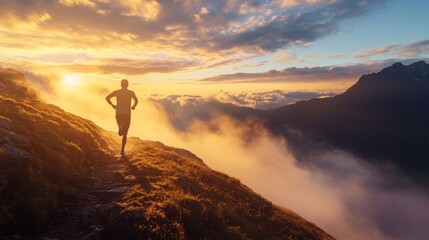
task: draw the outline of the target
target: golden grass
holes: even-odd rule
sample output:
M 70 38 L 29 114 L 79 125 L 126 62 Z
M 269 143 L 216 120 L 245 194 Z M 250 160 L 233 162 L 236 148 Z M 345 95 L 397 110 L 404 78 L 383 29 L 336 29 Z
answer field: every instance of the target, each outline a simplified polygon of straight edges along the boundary
M 162 143 L 130 139 L 131 150 L 128 157 L 122 157 L 131 170 L 138 183 L 127 191 L 120 202 L 121 212 L 116 216 L 118 224 L 110 226 L 105 232 L 105 237 L 111 240 L 120 236 L 130 239 L 275 239 L 333 239 L 314 225 L 306 221 L 294 213 L 281 210 L 242 184 L 236 179 L 210 169 L 196 156 L 184 150 L 164 146 Z

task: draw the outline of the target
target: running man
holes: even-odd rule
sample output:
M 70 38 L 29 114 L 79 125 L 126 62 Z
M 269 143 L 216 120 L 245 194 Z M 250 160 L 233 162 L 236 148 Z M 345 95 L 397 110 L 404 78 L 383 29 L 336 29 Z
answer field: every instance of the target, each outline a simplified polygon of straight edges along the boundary
M 117 135 L 122 136 L 122 146 L 120 154 L 123 156 L 125 153 L 124 149 L 126 144 L 128 130 L 130 126 L 131 114 L 131 109 L 134 110 L 138 103 L 138 100 L 134 92 L 128 89 L 128 80 L 122 78 L 121 83 L 122 88 L 113 92 L 106 97 L 106 101 L 116 110 L 116 118 L 119 130 Z M 113 97 L 116 97 L 116 105 L 113 104 L 110 99 Z M 131 108 L 131 99 L 135 102 Z

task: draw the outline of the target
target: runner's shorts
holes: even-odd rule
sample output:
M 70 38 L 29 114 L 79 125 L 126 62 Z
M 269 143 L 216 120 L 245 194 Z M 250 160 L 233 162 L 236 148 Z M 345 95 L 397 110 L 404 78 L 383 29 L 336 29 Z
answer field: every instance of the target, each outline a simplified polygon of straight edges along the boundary
M 116 114 L 116 118 L 118 126 L 122 129 L 122 134 L 127 135 L 130 125 L 130 121 L 131 115 L 129 114 Z

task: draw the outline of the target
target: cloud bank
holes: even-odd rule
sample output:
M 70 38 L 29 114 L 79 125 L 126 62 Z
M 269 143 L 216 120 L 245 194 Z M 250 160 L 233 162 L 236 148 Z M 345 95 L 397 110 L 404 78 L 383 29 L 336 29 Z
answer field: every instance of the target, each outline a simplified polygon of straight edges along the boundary
M 266 92 L 232 93 L 222 91 L 212 95 L 170 95 L 166 96 L 154 94 L 148 97 L 150 100 L 161 103 L 165 106 L 169 105 L 176 106 L 180 106 L 183 108 L 187 106 L 194 106 L 212 101 L 217 101 L 221 103 L 233 104 L 237 106 L 258 109 L 271 109 L 295 103 L 298 101 L 306 100 L 314 98 L 322 98 L 337 95 L 334 93 L 302 92 L 287 92 L 280 90 L 275 90 Z
M 210 167 L 236 177 L 255 191 L 280 206 L 290 209 L 319 226 L 338 239 L 405 239 L 426 239 L 429 235 L 426 224 L 429 219 L 429 196 L 427 191 L 403 178 L 390 168 L 385 166 L 373 166 L 348 153 L 334 149 L 326 149 L 298 161 L 293 153 L 287 146 L 287 140 L 273 137 L 259 124 L 250 120 L 237 121 L 220 114 L 207 119 L 193 119 L 186 131 L 178 131 L 168 117 L 172 109 L 160 109 L 145 102 L 144 111 L 135 115 L 140 121 L 131 131 L 144 138 L 158 139 L 165 143 L 191 150 L 204 160 Z M 144 122 L 140 120 L 147 114 L 156 117 L 156 124 L 150 120 Z

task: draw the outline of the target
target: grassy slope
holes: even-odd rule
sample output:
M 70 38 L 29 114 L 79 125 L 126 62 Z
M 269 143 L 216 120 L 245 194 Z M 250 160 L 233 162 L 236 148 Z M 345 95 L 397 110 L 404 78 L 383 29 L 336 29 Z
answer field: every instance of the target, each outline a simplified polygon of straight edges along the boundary
M 292 212 L 281 210 L 250 190 L 235 179 L 209 169 L 203 162 L 190 152 L 165 146 L 160 143 L 131 139 L 130 144 L 131 150 L 128 158 L 119 159 L 129 170 L 130 177 L 135 180 L 126 190 L 118 201 L 112 203 L 115 207 L 109 210 L 109 217 L 102 222 L 102 238 L 107 239 L 219 239 L 330 239 L 329 235 Z M 40 102 L 35 95 L 25 84 L 23 76 L 15 71 L 0 69 L 0 217 L 0 235 L 16 233 L 36 234 L 40 226 L 47 224 L 52 214 L 61 210 L 62 206 L 91 187 L 91 175 L 114 161 L 110 155 L 111 149 L 114 144 L 106 132 L 89 121 L 65 112 L 57 107 Z
M 88 181 L 89 171 L 104 160 L 109 159 L 109 145 L 101 136 L 101 129 L 89 121 L 65 112 L 58 107 L 41 102 L 30 88 L 26 87 L 25 79 L 20 73 L 10 70 L 0 69 L 0 195 L 0 231 L 12 232 L 34 232 L 38 230 L 39 226 L 47 222 L 49 215 L 59 208 L 64 200 L 75 197 L 77 191 L 81 191 Z
M 135 185 L 124 194 L 121 203 L 121 213 L 115 217 L 122 224 L 116 225 L 106 231 L 112 239 L 123 236 L 123 232 L 128 232 L 130 240 L 137 236 L 145 236 L 156 239 L 300 239 L 331 239 L 328 235 L 314 225 L 306 221 L 292 212 L 280 209 L 242 184 L 236 179 L 210 169 L 202 161 L 193 154 L 187 151 L 166 146 L 161 143 L 131 139 L 130 144 L 131 150 L 128 157 L 121 158 L 130 165 L 133 176 L 138 179 L 139 184 Z

